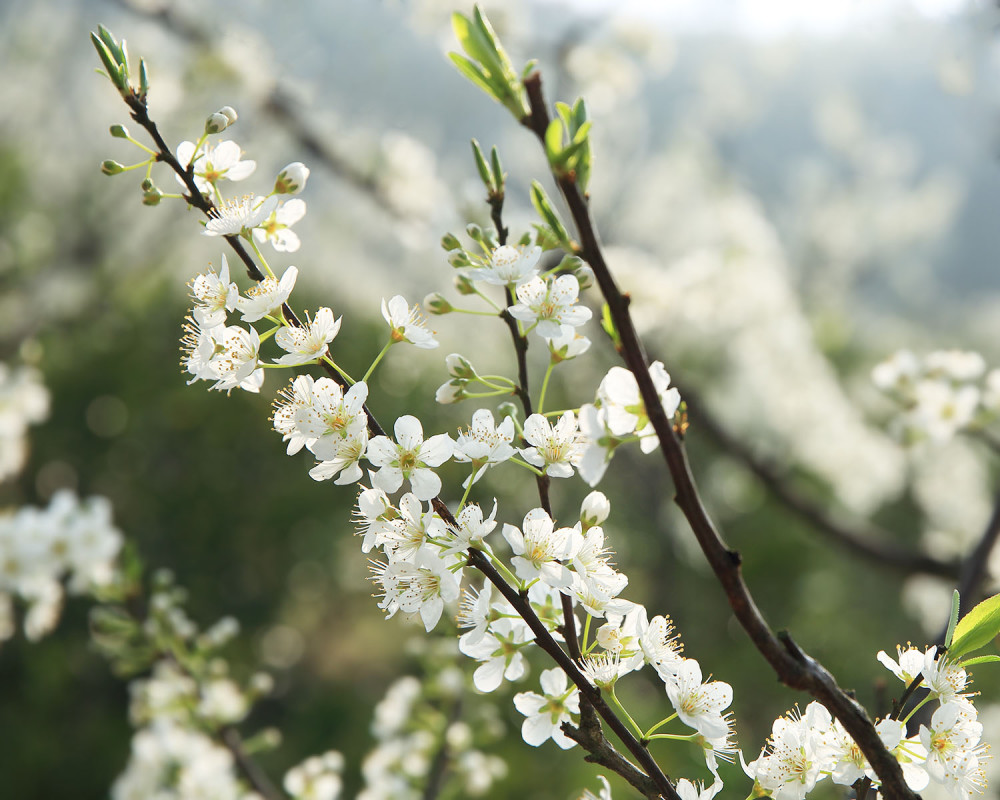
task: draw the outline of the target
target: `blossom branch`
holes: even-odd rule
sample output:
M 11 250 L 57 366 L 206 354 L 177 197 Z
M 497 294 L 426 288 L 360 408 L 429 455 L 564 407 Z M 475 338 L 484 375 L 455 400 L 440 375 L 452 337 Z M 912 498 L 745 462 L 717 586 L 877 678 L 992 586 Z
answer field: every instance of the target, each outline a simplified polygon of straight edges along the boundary
M 636 759 L 659 794 L 671 800 L 680 800 L 672 785 L 644 745 L 628 729 L 602 697 L 601 692 L 586 679 L 573 660 L 559 645 L 532 609 L 526 595 L 522 595 L 504 579 L 481 551 L 469 549 L 469 564 L 482 572 L 527 623 L 539 647 L 551 657 L 577 687 L 582 697 L 586 699 Z M 634 786 L 648 796 L 649 784 L 632 782 L 639 777 L 631 772 L 627 774 L 619 773 Z M 451 513 L 438 498 L 433 501 L 436 510 L 450 525 Z
M 690 469 L 685 449 L 665 413 L 651 378 L 643 347 L 631 319 L 628 296 L 620 291 L 606 263 L 586 199 L 570 175 L 554 175 L 577 229 L 580 245 L 578 253 L 592 268 L 621 341 L 620 351 L 626 364 L 634 375 L 650 421 L 659 439 L 664 457 L 675 486 L 675 500 L 687 519 L 738 620 L 756 647 L 786 686 L 808 692 L 830 710 L 856 742 L 881 780 L 883 793 L 891 800 L 914 800 L 918 797 L 907 787 L 899 764 L 886 748 L 864 709 L 838 686 L 834 678 L 824 667 L 801 650 L 787 634 L 776 635 L 764 619 L 742 577 L 740 555 L 726 546 L 703 505 Z M 536 70 L 523 80 L 530 111 L 521 121 L 544 144 L 550 118 L 542 91 L 540 73 Z

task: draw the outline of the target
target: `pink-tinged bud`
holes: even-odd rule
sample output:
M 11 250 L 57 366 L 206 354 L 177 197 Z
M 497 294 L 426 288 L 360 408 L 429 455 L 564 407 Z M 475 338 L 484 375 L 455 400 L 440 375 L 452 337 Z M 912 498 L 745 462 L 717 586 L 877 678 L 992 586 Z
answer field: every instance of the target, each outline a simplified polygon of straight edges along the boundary
M 610 503 L 606 496 L 600 491 L 592 491 L 584 500 L 581 509 L 581 522 L 584 529 L 602 524 L 608 517 L 610 512 Z
M 280 194 L 298 194 L 304 187 L 311 171 L 301 162 L 293 162 L 281 170 L 276 180 L 274 188 L 275 193 Z

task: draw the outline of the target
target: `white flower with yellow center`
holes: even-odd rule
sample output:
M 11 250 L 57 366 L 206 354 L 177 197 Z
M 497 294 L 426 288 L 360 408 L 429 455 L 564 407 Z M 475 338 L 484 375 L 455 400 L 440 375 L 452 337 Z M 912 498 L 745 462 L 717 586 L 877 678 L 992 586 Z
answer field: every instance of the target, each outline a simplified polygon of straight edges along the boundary
M 385 436 L 376 436 L 370 441 L 366 455 L 369 461 L 380 470 L 372 478 L 374 485 L 389 493 L 398 491 L 404 479 L 409 481 L 414 494 L 419 500 L 429 501 L 441 491 L 441 479 L 430 469 L 439 466 L 453 456 L 454 443 L 447 434 L 438 434 L 424 441 L 421 423 L 416 417 L 405 415 L 396 420 L 394 428 L 396 443 Z
M 693 659 L 684 659 L 673 676 L 663 676 L 668 697 L 682 722 L 708 738 L 725 735 L 728 727 L 721 712 L 731 704 L 733 695 L 732 688 L 729 684 L 719 681 L 702 683 L 702 673 L 699 663 Z
M 407 342 L 421 349 L 432 349 L 437 347 L 439 343 L 433 338 L 433 332 L 428 329 L 422 318 L 418 306 L 409 306 L 406 300 L 400 295 L 396 295 L 387 302 L 383 299 L 382 304 L 382 315 L 391 328 L 391 337 L 394 342 Z
M 508 312 L 510 316 L 532 326 L 543 339 L 551 340 L 561 336 L 568 336 L 574 329 L 590 320 L 592 313 L 587 307 L 578 305 L 579 283 L 574 275 L 560 275 L 547 282 L 537 275 L 518 286 L 516 292 L 518 303 L 509 307 Z
M 521 449 L 521 455 L 531 464 L 542 469 L 551 477 L 572 477 L 573 467 L 579 463 L 583 452 L 583 440 L 578 429 L 575 414 L 571 411 L 566 411 L 559 419 L 553 427 L 542 414 L 533 414 L 526 419 L 523 428 L 525 440 L 533 446 Z
M 507 286 L 511 285 L 518 286 L 534 277 L 537 273 L 537 265 L 543 251 L 539 246 L 525 247 L 515 247 L 504 244 L 493 251 L 488 266 L 470 270 L 467 275 L 474 280 L 481 280 L 492 285 Z
M 196 302 L 192 315 L 199 325 L 206 329 L 225 323 L 227 312 L 235 309 L 239 291 L 237 285 L 230 280 L 229 266 L 225 254 L 223 254 L 221 271 L 217 274 L 211 270 L 196 276 L 191 285 L 193 296 Z
M 336 336 L 341 326 L 342 318 L 334 319 L 331 309 L 323 307 L 305 327 L 288 326 L 280 328 L 275 335 L 275 342 L 288 354 L 274 360 L 274 363 L 289 366 L 295 366 L 314 362 L 327 354 L 329 344 Z
M 282 275 L 280 281 L 269 276 L 256 284 L 247 291 L 245 297 L 238 298 L 236 302 L 237 308 L 242 314 L 242 320 L 246 322 L 253 322 L 269 316 L 275 316 L 289 297 L 297 279 L 297 267 L 289 266 Z
M 277 198 L 273 197 L 267 198 L 249 195 L 227 200 L 212 211 L 205 227 L 204 234 L 210 236 L 249 235 L 250 231 L 260 225 L 272 212 L 277 204 Z
M 521 530 L 509 524 L 504 524 L 503 535 L 510 545 L 514 554 L 511 562 L 518 577 L 525 581 L 540 580 L 548 586 L 561 589 L 570 587 L 573 582 L 573 574 L 566 565 L 559 562 L 573 559 L 582 542 L 580 534 L 575 530 L 568 528 L 555 529 L 552 519 L 542 508 L 534 508 L 525 515 Z
M 575 687 L 568 688 L 568 679 L 566 673 L 556 667 L 541 673 L 540 680 L 543 695 L 532 692 L 522 692 L 514 696 L 514 704 L 517 710 L 526 717 L 522 725 L 522 737 L 527 744 L 537 747 L 550 738 L 562 749 L 568 749 L 577 744 L 561 730 L 561 725 L 565 722 L 573 723 L 573 715 L 579 714 L 579 690 Z
M 306 203 L 300 199 L 296 198 L 287 201 L 276 208 L 257 226 L 253 230 L 253 236 L 260 243 L 270 241 L 275 250 L 281 252 L 296 252 L 300 247 L 301 243 L 299 238 L 290 227 L 303 218 L 306 212 Z
M 186 140 L 179 144 L 176 151 L 177 159 L 183 167 L 188 167 L 194 155 L 193 171 L 195 183 L 203 193 L 211 194 L 220 180 L 240 181 L 253 173 L 256 167 L 256 162 L 252 160 L 241 160 L 242 150 L 234 141 L 225 140 L 213 145 L 205 143 L 195 155 L 195 143 Z

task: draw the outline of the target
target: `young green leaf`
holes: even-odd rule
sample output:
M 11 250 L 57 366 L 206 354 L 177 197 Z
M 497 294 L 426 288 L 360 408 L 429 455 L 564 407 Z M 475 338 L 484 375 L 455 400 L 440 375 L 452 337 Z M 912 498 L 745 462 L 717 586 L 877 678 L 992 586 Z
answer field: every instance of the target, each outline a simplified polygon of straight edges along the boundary
M 958 622 L 954 634 L 953 642 L 949 650 L 949 658 L 958 659 L 987 645 L 1000 633 L 1000 593 L 980 603 L 976 606 Z
M 471 143 L 477 168 L 479 172 L 481 179 L 489 192 L 493 192 L 494 188 L 490 171 L 480 147 L 479 143 L 476 139 L 472 139 Z
M 960 593 L 954 589 L 953 594 L 951 611 L 944 641 L 945 647 L 950 647 L 953 639 L 960 612 Z

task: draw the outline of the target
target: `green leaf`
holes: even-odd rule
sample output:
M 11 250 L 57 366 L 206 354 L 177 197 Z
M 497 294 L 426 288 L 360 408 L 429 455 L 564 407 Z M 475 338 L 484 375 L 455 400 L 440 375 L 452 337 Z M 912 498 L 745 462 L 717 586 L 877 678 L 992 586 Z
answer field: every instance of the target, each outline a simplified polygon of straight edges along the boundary
M 144 59 L 140 59 L 140 88 L 139 93 L 140 99 L 146 100 L 149 90 L 149 83 L 147 69 Z
M 952 645 L 949 649 L 949 658 L 958 659 L 987 645 L 1000 633 L 1000 593 L 978 604 L 960 621 L 956 627 Z
M 458 53 L 450 52 L 449 57 L 462 74 L 493 98 L 500 102 L 504 102 L 498 94 L 496 89 L 487 76 L 478 65 Z
M 481 178 L 488 191 L 492 192 L 494 188 L 492 181 L 492 177 L 484 156 L 477 140 L 473 138 L 471 143 L 477 168 Z
M 552 207 L 548 197 L 543 188 L 537 181 L 533 181 L 531 188 L 531 201 L 539 215 L 549 227 L 553 234 L 566 249 L 572 250 L 572 246 L 566 229 Z
M 621 345 L 621 338 L 614 323 L 609 304 L 603 304 L 601 325 L 604 330 L 611 339 L 616 349 L 620 351 Z
M 994 655 L 985 655 L 973 658 L 967 661 L 962 661 L 962 667 L 966 668 L 979 664 L 1000 662 L 1000 656 Z
M 493 175 L 493 180 L 494 186 L 497 192 L 502 194 L 505 186 L 505 179 L 497 147 L 493 146 L 491 153 L 491 160 Z
M 560 156 L 562 151 L 563 135 L 563 124 L 560 119 L 552 119 L 547 127 L 544 139 L 546 154 L 550 164 L 554 165 L 558 163 L 562 163 L 565 161 Z
M 473 24 L 471 20 L 458 12 L 452 14 L 452 27 L 457 39 L 465 52 L 473 59 L 478 62 L 490 72 L 501 72 L 502 68 L 496 56 L 495 49 L 477 26 Z
M 501 74 L 509 84 L 515 83 L 519 80 L 508 56 L 500 44 L 499 40 L 489 21 L 481 11 L 478 5 L 474 5 L 474 12 L 475 25 L 489 48 L 500 69 Z
M 119 83 L 118 70 L 118 66 L 112 53 L 104 42 L 96 35 L 92 33 L 91 36 L 92 41 L 106 69 L 108 77 L 117 88 L 122 88 Z

